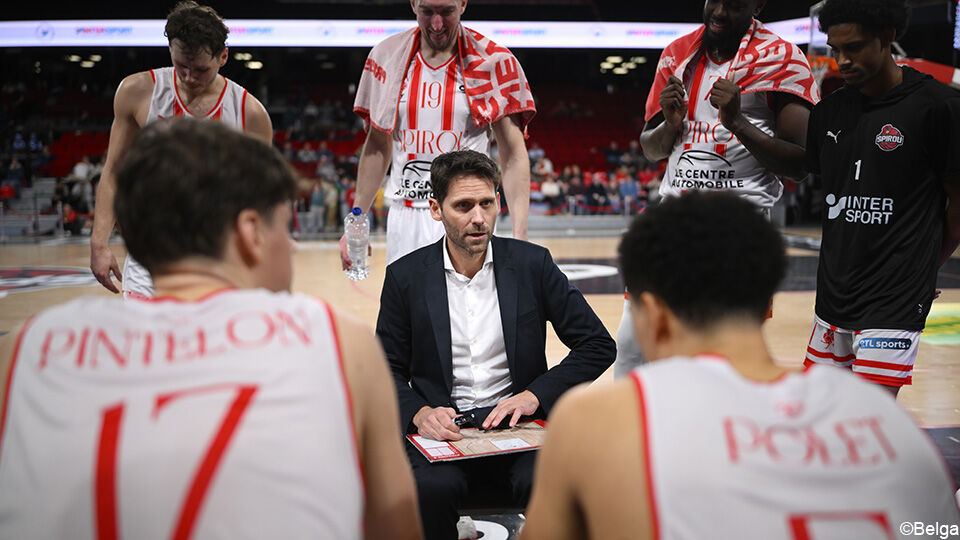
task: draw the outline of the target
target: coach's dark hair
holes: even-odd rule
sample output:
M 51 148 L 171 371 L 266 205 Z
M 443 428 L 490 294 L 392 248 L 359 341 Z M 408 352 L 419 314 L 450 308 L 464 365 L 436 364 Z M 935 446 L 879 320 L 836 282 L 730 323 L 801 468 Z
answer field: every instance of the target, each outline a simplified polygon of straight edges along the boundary
M 876 35 L 886 29 L 891 28 L 895 29 L 895 39 L 901 38 L 907 29 L 909 12 L 904 0 L 827 0 L 819 15 L 819 27 L 825 34 L 831 26 L 848 23 L 858 24 L 864 29 Z
M 745 318 L 761 323 L 768 312 L 769 302 L 785 273 L 787 262 L 783 243 L 779 233 L 761 214 L 756 206 L 732 194 L 692 192 L 675 199 L 670 199 L 649 209 L 635 219 L 622 239 L 619 248 L 619 262 L 628 293 L 638 296 L 645 291 L 659 297 L 687 326 L 703 331 L 726 318 Z
M 460 176 L 474 176 L 488 180 L 493 184 L 494 190 L 499 189 L 501 177 L 499 167 L 488 155 L 472 150 L 463 150 L 443 154 L 433 159 L 430 169 L 430 177 L 434 198 L 442 204 L 448 193 L 451 183 Z
M 126 153 L 118 171 L 115 211 L 128 252 L 152 273 L 163 272 L 165 266 L 191 256 L 219 258 L 223 255 L 227 233 L 242 210 L 254 209 L 269 221 L 277 204 L 296 198 L 296 177 L 287 163 L 276 150 L 261 141 L 228 128 L 219 122 L 181 118 L 149 124 L 141 130 Z
M 164 33 L 170 43 L 175 39 L 179 39 L 184 45 L 188 51 L 207 51 L 213 56 L 217 56 L 224 50 L 229 30 L 219 15 L 212 7 L 200 5 L 192 0 L 185 0 L 178 3 L 168 15 Z

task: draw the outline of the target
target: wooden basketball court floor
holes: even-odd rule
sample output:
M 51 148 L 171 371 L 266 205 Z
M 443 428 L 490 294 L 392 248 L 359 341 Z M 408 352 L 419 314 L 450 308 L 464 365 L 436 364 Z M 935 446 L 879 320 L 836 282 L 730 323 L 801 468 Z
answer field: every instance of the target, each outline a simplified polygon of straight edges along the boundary
M 374 243 L 370 276 L 362 282 L 351 282 L 340 272 L 337 245 L 334 241 L 300 243 L 294 261 L 294 291 L 319 296 L 337 308 L 351 312 L 373 326 L 376 321 L 379 303 L 378 299 L 384 275 L 385 249 L 381 241 Z M 960 427 L 960 344 L 933 344 L 921 342 L 912 385 L 904 388 L 898 398 L 902 405 L 913 414 L 921 425 L 928 427 Z M 766 323 L 765 331 L 775 360 L 784 366 L 801 367 L 813 320 L 814 292 L 806 291 L 779 292 L 774 299 L 774 318 Z M 84 271 L 88 266 L 88 245 L 83 238 L 76 242 L 49 241 L 44 243 L 0 245 L 0 270 L 22 267 L 73 267 Z M 98 284 L 33 290 L 0 292 L 0 333 L 11 331 L 14 325 L 46 307 L 84 295 L 111 295 Z M 535 242 L 548 248 L 561 266 L 566 261 L 590 261 L 615 266 L 617 237 L 564 237 L 560 238 L 532 238 Z M 612 336 L 616 334 L 623 308 L 623 295 L 619 291 L 619 276 L 609 277 L 605 292 L 594 292 L 581 281 L 575 281 Z M 547 357 L 552 364 L 563 358 L 566 349 L 550 328 L 548 332 Z M 960 288 L 945 289 L 935 304 L 960 303 Z M 791 257 L 815 257 L 817 252 L 791 249 Z M 112 246 L 121 264 L 125 253 L 122 244 L 117 243 Z M 612 379 L 612 368 L 601 377 L 600 381 Z

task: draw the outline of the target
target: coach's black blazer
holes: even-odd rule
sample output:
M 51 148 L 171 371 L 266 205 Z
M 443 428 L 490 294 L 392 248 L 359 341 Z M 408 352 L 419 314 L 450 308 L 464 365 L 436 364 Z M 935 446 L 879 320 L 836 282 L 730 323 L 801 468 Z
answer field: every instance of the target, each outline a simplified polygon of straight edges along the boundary
M 595 379 L 611 365 L 616 356 L 616 345 L 593 310 L 553 261 L 548 250 L 532 243 L 493 236 L 492 240 L 494 271 L 508 364 L 513 383 L 512 394 L 529 389 L 540 401 L 541 409 L 538 413 L 545 417 L 563 392 L 577 384 Z M 387 266 L 376 331 L 383 345 L 395 383 L 399 404 L 401 430 L 406 433 L 416 431 L 411 419 L 423 406 L 456 408 L 452 403 L 452 362 L 451 331 L 443 257 L 443 239 L 409 254 Z M 561 362 L 548 371 L 545 355 L 546 321 L 550 321 L 560 339 L 571 351 Z

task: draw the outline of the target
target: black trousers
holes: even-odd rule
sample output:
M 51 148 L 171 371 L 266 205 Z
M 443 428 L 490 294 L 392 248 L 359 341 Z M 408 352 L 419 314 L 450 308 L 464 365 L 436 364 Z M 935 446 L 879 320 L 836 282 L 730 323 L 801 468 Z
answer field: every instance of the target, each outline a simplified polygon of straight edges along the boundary
M 458 509 L 471 493 L 478 491 L 502 493 L 504 506 L 516 505 L 527 506 L 533 481 L 536 451 L 462 460 L 458 461 L 430 463 L 412 444 L 406 441 L 405 445 L 416 483 L 422 523 L 426 540 L 457 540 L 456 524 L 459 518 Z

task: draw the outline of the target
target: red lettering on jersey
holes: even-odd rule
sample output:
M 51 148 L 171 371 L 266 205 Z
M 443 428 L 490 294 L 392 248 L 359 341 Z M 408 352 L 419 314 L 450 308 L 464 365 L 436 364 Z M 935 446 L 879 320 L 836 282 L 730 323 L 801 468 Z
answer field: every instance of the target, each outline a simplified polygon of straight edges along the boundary
M 222 115 L 223 109 L 221 106 L 220 108 L 218 108 L 216 112 L 212 115 L 209 117 L 213 120 L 219 121 L 222 119 Z
M 184 116 L 184 111 L 177 100 L 175 100 L 173 104 L 173 116 L 176 117 L 180 117 Z
M 150 366 L 151 357 L 153 346 L 153 335 L 150 331 L 145 334 L 145 341 L 143 355 L 143 366 Z
M 85 354 L 87 342 L 89 338 L 90 330 L 89 328 L 85 328 L 81 334 L 80 343 L 76 359 L 76 363 L 77 367 L 83 367 L 84 356 Z
M 819 433 L 812 427 L 801 428 L 781 425 L 759 426 L 751 419 L 739 417 L 729 417 L 722 420 L 729 459 L 734 464 L 746 461 L 757 462 L 787 463 L 804 466 L 817 463 L 823 466 L 872 466 L 882 462 L 896 460 L 896 453 L 882 429 L 879 418 L 873 417 L 842 420 L 824 429 L 824 433 Z M 844 460 L 838 461 L 831 458 L 831 446 L 835 453 L 845 454 Z
M 441 83 L 435 81 L 433 82 L 423 82 L 421 90 L 420 108 L 425 108 L 436 109 L 440 107 L 443 90 Z
M 95 336 L 95 340 L 93 345 L 91 361 L 90 360 L 91 367 L 97 367 L 102 344 L 113 359 L 120 367 L 125 367 L 130 352 L 131 342 L 131 337 L 130 332 L 124 332 L 124 345 L 122 353 L 118 348 L 110 339 L 107 334 L 103 329 L 97 329 Z
M 237 315 L 228 320 L 226 328 L 228 339 L 231 345 L 243 349 L 258 348 L 264 346 L 272 340 L 276 331 L 276 326 L 271 318 L 265 313 L 246 313 Z M 250 321 L 254 325 L 248 324 L 242 325 L 243 331 L 238 333 L 237 328 L 245 320 Z
M 872 465 L 879 463 L 883 457 L 878 453 L 874 453 L 868 456 L 862 456 L 861 451 L 869 451 L 871 448 L 863 448 L 870 442 L 877 442 L 890 461 L 896 460 L 895 452 L 880 428 L 878 418 L 862 418 L 845 420 L 837 423 L 834 429 L 841 440 L 845 445 L 848 453 L 844 464 L 857 465 L 865 464 Z M 868 428 L 875 441 L 868 441 L 862 432 L 863 428 Z
M 50 354 L 59 355 L 66 354 L 72 347 L 76 340 L 75 332 L 71 329 L 66 328 L 62 329 L 55 329 L 47 331 L 43 341 L 40 360 L 38 366 L 41 370 L 45 368 L 49 360 Z M 53 344 L 58 335 L 67 337 L 66 342 L 54 349 Z
M 293 315 L 278 310 L 276 316 L 279 328 L 279 337 L 281 345 L 286 345 L 290 342 L 287 338 L 287 332 L 291 331 L 300 342 L 304 345 L 310 345 L 312 341 L 308 332 L 309 324 L 306 314 L 302 310 L 298 310 L 296 314 L 300 319 L 300 324 L 295 320 Z
M 198 337 L 196 346 L 191 348 L 191 339 L 187 338 L 181 338 L 172 332 L 167 332 L 166 337 L 167 345 L 165 357 L 166 361 L 170 363 L 193 360 L 202 356 L 204 346 L 202 337 Z M 202 335 L 202 330 L 198 329 L 198 335 Z
M 724 431 L 726 436 L 729 455 L 731 462 L 736 463 L 740 460 L 741 448 L 749 452 L 757 450 L 761 446 L 768 448 L 768 453 L 776 452 L 770 445 L 770 441 L 764 432 L 758 428 L 754 422 L 748 419 L 742 418 L 725 418 L 723 422 Z M 744 448 L 743 444 L 745 440 L 738 436 L 738 432 L 742 435 L 748 435 L 749 442 Z M 738 424 L 742 429 L 737 429 Z

